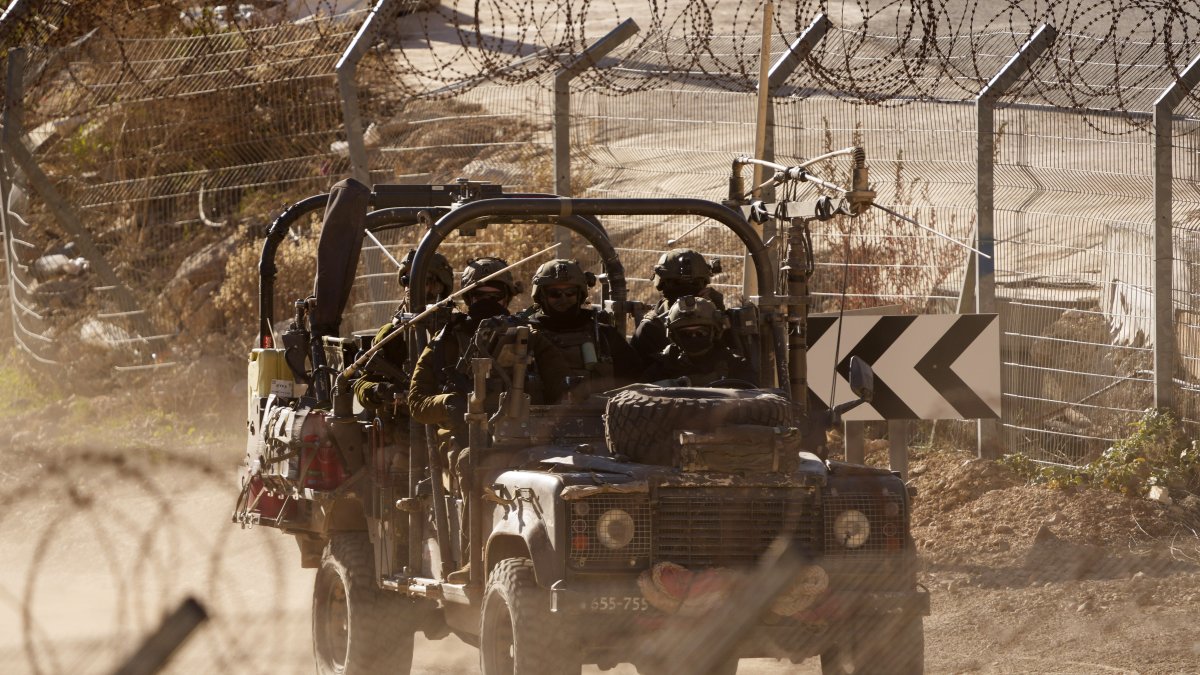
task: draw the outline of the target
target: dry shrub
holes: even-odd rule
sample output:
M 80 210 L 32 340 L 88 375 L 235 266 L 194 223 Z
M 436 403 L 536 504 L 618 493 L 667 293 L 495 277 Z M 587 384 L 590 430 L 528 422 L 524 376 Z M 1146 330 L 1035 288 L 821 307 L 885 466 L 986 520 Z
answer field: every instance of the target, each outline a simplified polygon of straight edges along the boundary
M 831 311 L 840 308 L 851 309 L 899 303 L 906 312 L 924 312 L 931 293 L 950 272 L 960 269 L 962 255 L 957 247 L 932 237 L 913 225 L 877 209 L 868 209 L 855 218 L 837 217 L 828 224 L 818 224 L 814 229 L 832 226 L 833 231 L 828 230 L 829 246 L 816 252 L 818 265 L 825 264 L 812 278 L 812 293 L 832 296 L 816 303 L 816 311 Z M 902 149 L 897 151 L 895 169 L 892 176 L 893 202 L 901 212 L 921 204 L 927 205 L 920 219 L 923 225 L 937 232 L 954 233 L 960 228 L 955 215 L 944 219 L 933 205 L 928 182 L 909 174 Z M 851 164 L 845 157 L 820 163 L 814 173 L 842 186 L 852 184 Z M 829 119 L 823 118 L 825 133 L 822 154 L 836 149 Z M 851 145 L 862 147 L 864 143 L 860 125 L 853 135 Z
M 259 281 L 258 264 L 262 253 L 263 239 L 255 239 L 242 243 L 229 258 L 226 264 L 224 282 L 213 299 L 214 306 L 226 317 L 228 337 L 244 349 L 258 329 L 258 299 Z M 285 327 L 286 318 L 293 313 L 292 301 L 311 295 L 315 275 L 315 264 L 318 236 L 301 237 L 298 241 L 286 240 L 280 244 L 275 260 L 278 271 L 275 282 L 275 307 L 274 325 L 280 333 Z M 238 351 L 236 346 L 231 345 L 234 351 Z

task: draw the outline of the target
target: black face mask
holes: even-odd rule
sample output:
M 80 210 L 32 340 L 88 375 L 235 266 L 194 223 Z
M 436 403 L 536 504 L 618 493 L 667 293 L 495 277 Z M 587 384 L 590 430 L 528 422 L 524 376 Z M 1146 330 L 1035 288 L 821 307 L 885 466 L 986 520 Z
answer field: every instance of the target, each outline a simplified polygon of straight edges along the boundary
M 706 353 L 712 349 L 714 342 L 713 335 L 711 333 L 699 335 L 680 335 L 672 337 L 672 341 L 689 356 L 700 356 Z
M 476 325 L 483 320 L 497 316 L 504 315 L 508 313 L 507 309 L 504 304 L 494 298 L 484 298 L 472 303 L 468 308 L 468 315 L 471 321 Z

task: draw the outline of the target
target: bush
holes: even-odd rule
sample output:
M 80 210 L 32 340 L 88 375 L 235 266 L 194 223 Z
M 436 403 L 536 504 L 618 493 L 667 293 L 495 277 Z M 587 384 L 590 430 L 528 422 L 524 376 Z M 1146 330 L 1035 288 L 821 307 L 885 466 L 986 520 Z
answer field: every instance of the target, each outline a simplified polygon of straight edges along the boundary
M 1008 455 L 1002 462 L 1033 482 L 1056 488 L 1065 488 L 1087 484 L 1101 487 L 1130 496 L 1143 496 L 1151 486 L 1158 485 L 1192 491 L 1200 490 L 1200 443 L 1189 440 L 1176 417 L 1169 411 L 1151 408 L 1145 411 L 1141 419 L 1132 425 L 1133 431 L 1129 436 L 1116 442 L 1093 461 L 1079 469 L 1038 463 L 1021 454 Z

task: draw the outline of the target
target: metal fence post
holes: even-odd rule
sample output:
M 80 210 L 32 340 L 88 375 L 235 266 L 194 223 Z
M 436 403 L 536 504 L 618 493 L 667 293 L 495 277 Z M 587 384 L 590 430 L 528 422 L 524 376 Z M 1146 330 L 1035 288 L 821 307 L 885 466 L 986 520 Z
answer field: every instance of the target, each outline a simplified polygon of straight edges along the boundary
M 554 194 L 566 197 L 573 197 L 571 185 L 570 136 L 570 82 L 585 70 L 593 66 L 606 55 L 641 30 L 633 19 L 626 19 L 613 30 L 598 40 L 557 71 L 554 76 L 553 120 L 554 184 Z M 555 241 L 560 244 L 555 257 L 571 258 L 570 230 L 556 225 L 555 230 Z
M 994 238 L 994 202 L 995 126 L 994 113 L 997 102 L 1055 40 L 1057 33 L 1056 28 L 1043 23 L 996 75 L 985 85 L 976 98 L 977 122 L 977 247 L 985 256 L 976 256 L 975 311 L 982 313 L 993 313 L 997 311 L 994 272 L 995 257 Z M 996 459 L 1001 455 L 1000 420 L 978 420 L 978 454 L 980 458 Z
M 335 70 L 340 93 L 350 161 L 354 178 L 367 185 L 371 185 L 369 166 L 364 139 L 364 130 L 360 113 L 355 79 L 357 66 L 366 52 L 374 43 L 381 23 L 395 17 L 399 9 L 398 0 L 379 0 L 359 29 L 336 64 Z
M 3 235 L 4 286 L 7 292 L 7 298 L 13 324 L 12 329 L 16 339 L 17 323 L 15 288 L 13 276 L 12 223 L 9 215 L 15 179 L 15 166 L 7 153 L 0 153 L 0 231 Z M 5 98 L 0 126 L 4 135 L 12 134 L 15 129 L 23 127 L 23 92 L 18 89 L 23 83 L 22 75 L 25 67 L 26 57 L 24 49 L 16 48 L 8 52 L 8 70 L 6 80 Z M 18 5 L 14 2 L 0 19 L 0 27 L 4 26 L 6 21 Z
M 42 170 L 23 142 L 24 130 L 20 123 L 20 98 L 23 94 L 23 70 L 25 61 L 23 50 L 13 50 L 9 55 L 10 62 L 6 87 L 6 103 L 3 133 L 0 137 L 0 146 L 3 150 L 6 162 L 13 161 L 40 195 L 62 228 L 72 236 L 80 252 L 89 262 L 96 275 L 112 292 L 120 310 L 119 315 L 131 317 L 134 328 L 143 338 L 152 335 L 148 319 L 125 284 L 119 279 L 93 241 L 90 233 L 48 176 Z M 13 262 L 10 258 L 10 270 Z
M 364 136 L 365 132 L 359 105 L 356 78 L 357 66 L 367 52 L 375 43 L 378 33 L 378 27 L 384 22 L 398 15 L 399 7 L 403 0 L 379 0 L 371 10 L 337 62 L 335 69 L 342 109 L 352 176 L 365 185 L 371 186 L 370 169 Z M 368 302 L 384 301 L 387 297 L 386 276 L 382 258 L 387 251 L 381 251 L 379 256 L 364 256 L 363 264 L 368 276 L 367 285 Z M 372 314 L 367 322 L 380 323 L 383 319 Z M 370 304 L 373 309 L 383 305 Z
M 827 15 L 822 13 L 790 44 L 786 52 L 767 69 L 764 65 L 770 54 L 769 41 L 769 20 L 764 19 L 763 46 L 761 56 L 765 72 L 760 71 L 760 79 L 758 87 L 758 112 L 755 137 L 755 156 L 766 161 L 775 161 L 775 119 L 773 101 L 779 89 L 824 36 L 832 25 Z M 751 272 L 752 264 L 748 255 L 744 258 L 743 292 L 747 297 L 757 294 L 756 279 Z M 756 197 L 768 203 L 775 201 L 774 187 L 767 186 Z M 754 165 L 753 184 L 758 185 L 764 181 L 764 166 Z M 775 235 L 773 222 L 768 222 L 760 234 L 765 242 Z M 778 265 L 772 252 L 773 267 Z M 767 3 L 763 9 L 769 9 L 771 5 Z
M 1174 321 L 1174 298 L 1173 275 L 1174 259 L 1172 207 L 1173 189 L 1173 113 L 1175 108 L 1195 87 L 1200 79 L 1200 56 L 1196 56 L 1155 102 L 1153 113 L 1154 135 L 1154 299 L 1155 324 L 1154 347 L 1154 375 L 1155 407 L 1168 409 L 1178 414 L 1175 404 L 1176 339 Z
M 760 158 L 769 161 L 775 161 L 775 138 L 774 107 L 769 102 L 776 97 L 778 91 L 795 71 L 804 58 L 808 57 L 817 44 L 827 33 L 832 24 L 827 15 L 822 13 L 815 18 L 799 37 L 794 40 L 783 55 L 773 63 L 768 72 L 766 80 L 766 95 L 768 102 L 765 106 L 762 121 L 764 127 L 758 131 L 763 139 Z M 773 201 L 773 188 L 769 188 L 763 192 L 763 200 Z M 756 169 L 763 168 L 756 165 Z

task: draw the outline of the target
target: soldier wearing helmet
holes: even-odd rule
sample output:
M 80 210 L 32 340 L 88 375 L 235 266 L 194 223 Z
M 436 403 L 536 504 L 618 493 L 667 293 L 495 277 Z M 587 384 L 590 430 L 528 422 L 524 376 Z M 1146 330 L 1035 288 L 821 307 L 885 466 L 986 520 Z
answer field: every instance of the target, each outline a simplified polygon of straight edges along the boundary
M 758 375 L 749 363 L 720 342 L 719 337 L 724 328 L 724 316 L 714 303 L 704 298 L 695 296 L 683 296 L 672 304 L 665 322 L 669 343 L 646 373 L 644 380 L 655 381 L 687 377 L 693 386 L 707 386 L 722 380 L 737 380 L 758 386 Z
M 668 344 L 665 317 L 674 302 L 683 296 L 695 296 L 704 298 L 713 303 L 718 310 L 724 310 L 723 296 L 716 290 L 708 286 L 713 275 L 720 271 L 719 261 L 708 262 L 696 251 L 689 249 L 674 249 L 662 254 L 654 268 L 653 279 L 656 290 L 660 291 L 662 297 L 654 309 L 646 314 L 635 329 L 632 344 L 636 351 L 647 360 L 657 357 Z
M 587 300 L 588 288 L 595 285 L 596 275 L 585 271 L 576 260 L 556 259 L 540 265 L 533 278 L 533 298 L 536 304 L 525 313 L 534 331 L 545 335 L 564 355 L 571 376 L 584 379 L 586 391 L 599 391 L 633 382 L 639 377 L 643 361 L 618 331 L 607 322 L 604 314 L 594 308 L 584 306 Z
M 460 362 L 468 352 L 471 341 L 482 321 L 494 319 L 517 323 L 521 320 L 509 314 L 508 307 L 513 297 L 520 292 L 506 261 L 492 257 L 469 260 L 461 276 L 462 288 L 472 288 L 462 296 L 467 306 L 466 314 L 456 313 L 431 341 L 417 361 L 409 391 L 409 403 L 413 418 L 421 423 L 438 425 L 453 430 L 461 426 L 466 400 L 471 385 L 469 373 L 462 368 Z M 567 373 L 562 357 L 552 343 L 541 337 L 530 339 L 530 347 L 541 383 L 545 403 L 554 403 L 560 397 Z
M 439 436 L 462 492 L 467 492 L 471 478 L 464 469 L 467 465 L 467 428 L 464 417 L 472 384 L 470 357 L 479 344 L 472 344 L 482 323 L 490 329 L 502 329 L 523 321 L 509 314 L 508 307 L 513 297 L 520 292 L 506 261 L 498 258 L 486 257 L 469 261 L 461 276 L 462 289 L 471 289 L 463 295 L 467 308 L 466 314 L 456 313 L 445 327 L 434 337 L 418 359 L 410 385 L 408 397 L 412 418 L 418 422 L 442 427 Z M 568 373 L 562 354 L 544 336 L 531 332 L 528 346 L 540 384 L 541 399 L 532 402 L 553 404 L 561 397 Z M 488 376 L 485 408 L 489 414 L 499 409 L 499 393 L 505 388 L 497 368 L 493 368 Z M 469 578 L 469 564 L 447 576 L 449 582 L 460 583 Z M 528 391 L 539 391 L 536 386 Z
M 390 406 L 398 413 L 408 388 L 408 348 L 403 336 L 388 342 L 364 370 L 364 375 L 354 383 L 353 389 L 360 404 L 366 409 L 379 412 Z M 445 257 L 435 252 L 432 270 L 427 274 L 425 298 L 423 303 L 415 303 L 409 296 L 409 275 L 416 250 L 409 250 L 401 262 L 398 274 L 399 285 L 404 289 L 404 297 L 394 317 L 380 328 L 374 338 L 374 342 L 380 342 L 405 320 L 405 315 L 444 300 L 453 290 L 453 270 Z

